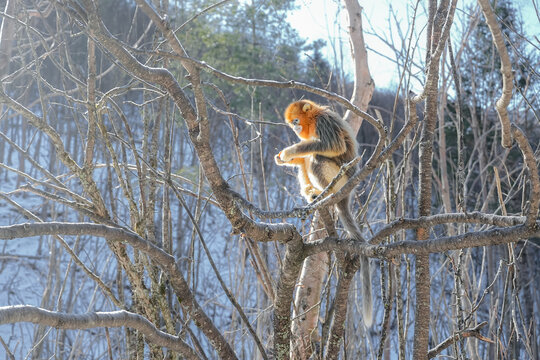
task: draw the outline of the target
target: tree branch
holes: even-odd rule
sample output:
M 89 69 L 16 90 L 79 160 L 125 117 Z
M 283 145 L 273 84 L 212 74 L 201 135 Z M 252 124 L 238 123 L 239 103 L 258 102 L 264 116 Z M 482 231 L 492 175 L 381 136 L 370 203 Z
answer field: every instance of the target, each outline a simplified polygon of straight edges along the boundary
M 278 81 L 272 80 L 254 79 L 236 76 L 231 75 L 218 70 L 203 61 L 199 61 L 191 58 L 185 58 L 181 60 L 190 61 L 194 65 L 210 73 L 215 76 L 230 82 L 254 86 L 259 86 L 281 88 L 287 88 L 304 90 L 314 94 L 319 95 L 328 99 L 339 103 L 347 109 L 370 123 L 378 132 L 380 137 L 384 138 L 385 130 L 383 124 L 375 118 L 359 108 L 343 97 L 333 92 L 322 89 L 300 82 L 292 80 L 288 81 Z
M 481 224 L 499 226 L 513 226 L 525 223 L 525 217 L 496 215 L 477 212 L 469 213 L 456 213 L 440 214 L 429 216 L 424 216 L 414 219 L 408 219 L 404 218 L 398 219 L 387 225 L 373 235 L 369 242 L 372 244 L 378 244 L 385 238 L 394 234 L 398 231 L 408 229 L 414 229 L 426 226 L 431 227 L 438 225 L 454 223 L 460 223 Z
M 348 297 L 350 286 L 354 277 L 360 266 L 359 257 L 348 254 L 342 259 L 339 269 L 339 275 L 336 287 L 334 301 L 334 309 L 332 319 L 326 319 L 326 321 L 330 321 L 332 322 L 326 345 L 326 354 L 325 359 L 333 360 L 339 358 L 341 342 L 342 343 L 345 330 L 345 325 L 346 317 L 349 305 Z
M 207 131 L 201 132 L 199 125 L 199 115 L 178 83 L 171 73 L 163 68 L 152 68 L 141 63 L 130 53 L 125 49 L 124 45 L 109 32 L 101 21 L 91 1 L 85 0 L 84 2 L 87 13 L 87 20 L 81 19 L 79 14 L 73 14 L 72 10 L 64 7 L 65 11 L 80 19 L 82 26 L 87 32 L 92 33 L 100 46 L 114 57 L 131 72 L 131 74 L 145 81 L 163 86 L 181 112 L 189 127 L 189 134 L 210 185 L 224 213 L 235 230 L 242 232 L 256 241 L 274 241 L 286 242 L 293 238 L 297 232 L 293 225 L 287 224 L 263 224 L 255 222 L 243 214 L 234 203 L 231 191 L 221 174 L 210 148 Z M 171 42 L 183 57 L 185 53 L 177 40 Z M 166 29 L 168 25 L 161 24 L 166 21 L 153 14 L 153 10 L 148 12 Z M 142 5 L 147 4 L 143 1 L 139 1 Z
M 459 332 L 451 336 L 442 342 L 434 348 L 428 351 L 428 357 L 429 359 L 433 358 L 439 354 L 445 349 L 456 342 L 464 338 L 469 337 L 475 337 L 480 340 L 488 342 L 493 343 L 493 341 L 481 335 L 479 330 L 487 324 L 487 322 L 483 322 L 472 328 L 466 329 Z
M 493 37 L 493 41 L 501 59 L 501 72 L 503 80 L 501 97 L 496 101 L 496 109 L 502 128 L 502 146 L 509 149 L 512 145 L 512 133 L 507 108 L 510 102 L 512 96 L 513 80 L 513 76 L 510 58 L 504 41 L 502 32 L 492 8 L 490 4 L 489 0 L 478 0 L 490 31 Z
M 0 239 L 12 239 L 46 235 L 90 235 L 103 237 L 113 242 L 127 242 L 136 249 L 145 253 L 168 275 L 171 286 L 181 300 L 181 305 L 191 316 L 201 330 L 207 337 L 220 356 L 229 359 L 235 359 L 236 355 L 229 344 L 200 306 L 178 266 L 174 257 L 170 255 L 152 243 L 144 239 L 135 233 L 123 228 L 109 226 L 100 224 L 84 223 L 72 223 L 51 222 L 47 223 L 27 223 L 0 227 Z
M 420 242 L 407 240 L 384 245 L 361 244 L 349 239 L 340 239 L 329 237 L 310 243 L 304 245 L 305 256 L 309 256 L 324 251 L 340 250 L 370 257 L 389 259 L 402 254 L 419 254 L 423 255 L 433 253 L 483 246 L 488 246 L 505 244 L 515 242 L 532 237 L 540 236 L 540 221 L 537 222 L 531 226 L 521 225 L 505 228 L 497 228 L 476 232 L 471 232 L 459 235 L 429 240 L 425 240 Z
M 128 327 L 136 329 L 145 335 L 149 342 L 178 352 L 189 359 L 200 359 L 193 349 L 179 337 L 168 334 L 159 330 L 148 320 L 140 315 L 123 310 L 110 312 L 101 312 L 82 314 L 71 314 L 55 312 L 33 306 L 25 305 L 18 305 L 16 306 L 10 306 L 0 307 L 0 324 L 9 324 L 23 322 L 30 322 L 36 324 L 49 326 L 61 329 L 86 329 L 100 327 Z
M 526 224 L 531 225 L 537 220 L 540 206 L 540 182 L 538 170 L 537 160 L 531 147 L 523 131 L 515 125 L 512 125 L 512 130 L 513 136 L 517 143 L 523 155 L 524 162 L 529 171 L 530 184 L 529 207 L 528 213 L 526 214 L 527 218 Z
M 356 104 L 361 110 L 366 110 L 374 92 L 375 85 L 369 70 L 366 47 L 363 35 L 362 22 L 362 7 L 357 0 L 344 0 L 349 19 L 349 41 L 351 49 L 351 58 L 354 63 L 354 84 L 353 93 L 351 97 L 351 103 Z M 349 109 L 342 118 L 351 125 L 354 134 L 357 134 L 362 122 L 362 118 L 357 116 L 352 116 L 352 113 Z

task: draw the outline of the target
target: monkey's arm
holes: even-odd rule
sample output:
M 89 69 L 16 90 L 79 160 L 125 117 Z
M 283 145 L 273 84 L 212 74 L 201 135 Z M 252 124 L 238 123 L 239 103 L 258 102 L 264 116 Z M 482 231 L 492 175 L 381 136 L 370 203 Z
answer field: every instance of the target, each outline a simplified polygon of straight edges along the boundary
M 280 155 L 280 159 L 285 162 L 290 162 L 292 159 L 301 158 L 311 155 L 322 155 L 328 157 L 335 157 L 343 154 L 346 150 L 346 144 L 344 139 L 342 136 L 338 136 L 332 141 L 322 141 L 318 139 L 302 141 L 298 143 L 288 147 L 281 151 Z
M 278 153 L 280 154 L 275 155 L 275 161 L 277 165 L 282 166 L 292 166 L 298 168 L 298 178 L 300 185 L 301 193 L 304 198 L 309 202 L 313 201 L 313 199 L 321 192 L 315 188 L 309 179 L 307 167 L 306 163 L 306 159 L 302 157 L 294 158 L 287 162 L 283 161 L 280 156 L 281 156 L 282 152 Z

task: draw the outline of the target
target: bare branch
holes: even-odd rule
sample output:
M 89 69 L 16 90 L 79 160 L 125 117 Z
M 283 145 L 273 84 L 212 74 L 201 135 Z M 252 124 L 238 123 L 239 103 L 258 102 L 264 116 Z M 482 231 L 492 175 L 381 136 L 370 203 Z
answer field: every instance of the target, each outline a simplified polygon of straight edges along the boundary
M 511 131 L 507 108 L 510 102 L 512 96 L 513 80 L 513 76 L 510 58 L 506 47 L 501 29 L 491 6 L 489 0 L 478 0 L 490 31 L 493 37 L 493 41 L 499 54 L 501 62 L 501 73 L 503 78 L 502 91 L 501 97 L 496 101 L 496 108 L 502 128 L 502 146 L 509 149 L 512 145 L 512 133 Z
M 461 339 L 468 337 L 474 337 L 480 340 L 488 342 L 493 343 L 493 341 L 485 337 L 480 334 L 480 329 L 486 325 L 487 325 L 487 322 L 483 322 L 472 328 L 466 329 L 459 332 L 453 335 L 442 342 L 433 349 L 429 350 L 428 355 L 429 359 L 433 358 L 442 352 L 442 351 Z
M 347 312 L 349 305 L 348 299 L 349 289 L 355 274 L 359 270 L 360 264 L 358 257 L 351 256 L 347 255 L 340 267 L 339 271 L 340 273 L 336 287 L 336 294 L 334 300 L 334 304 L 333 319 L 327 319 L 327 321 L 331 321 L 331 326 L 326 345 L 326 355 L 325 359 L 339 359 L 340 348 L 343 338 L 345 327 L 345 323 Z
M 349 17 L 349 37 L 351 49 L 351 57 L 354 63 L 354 84 L 353 93 L 351 97 L 351 103 L 356 104 L 361 110 L 366 110 L 372 97 L 375 86 L 374 82 L 369 71 L 367 53 L 363 35 L 362 22 L 362 8 L 357 0 L 344 0 Z M 350 123 L 354 133 L 356 134 L 361 125 L 362 121 L 358 116 L 351 117 L 352 113 L 349 109 L 344 116 L 344 120 Z
M 433 39 L 438 40 L 437 44 L 432 44 L 434 47 L 434 51 L 429 53 L 429 46 L 428 49 L 428 62 L 426 65 L 426 78 L 424 87 L 421 92 L 412 99 L 415 104 L 417 104 L 426 99 L 428 92 L 431 87 L 435 86 L 438 79 L 439 64 L 438 63 L 447 40 L 449 36 L 451 26 L 453 22 L 453 18 L 457 2 L 457 0 L 452 0 L 452 3 L 449 9 L 444 22 L 444 26 L 442 30 L 442 34 L 439 39 Z M 438 10 L 437 15 L 442 17 L 442 12 Z M 446 2 L 442 1 L 441 6 Z M 432 34 L 428 33 L 428 37 Z
M 129 230 L 122 228 L 90 223 L 72 223 L 51 222 L 47 223 L 30 223 L 0 227 L 0 239 L 13 239 L 44 235 L 92 235 L 106 238 L 110 241 L 116 241 L 127 242 L 136 249 L 146 253 L 168 274 L 171 285 L 175 291 L 182 299 L 181 305 L 186 309 L 196 322 L 198 326 L 208 338 L 220 355 L 226 358 L 235 359 L 236 355 L 221 333 L 202 309 L 195 298 L 176 262 L 175 258 L 155 245 Z
M 423 255 L 427 254 L 474 247 L 498 245 L 511 243 L 537 236 L 540 236 L 540 220 L 532 226 L 521 225 L 505 228 L 496 228 L 488 230 L 476 232 L 471 232 L 459 235 L 429 240 L 420 241 L 401 241 L 385 245 L 360 244 L 352 240 L 346 239 L 339 239 L 328 237 L 322 240 L 304 245 L 304 250 L 306 257 L 322 251 L 340 250 L 370 257 L 389 259 L 402 254 L 419 254 Z
M 530 205 L 527 217 L 527 224 L 532 225 L 537 220 L 540 206 L 540 182 L 538 170 L 537 160 L 531 147 L 526 137 L 521 129 L 514 125 L 512 127 L 514 139 L 515 139 L 523 155 L 524 161 L 529 171 L 530 182 L 531 184 L 529 200 Z
M 234 83 L 239 83 L 254 86 L 260 86 L 280 88 L 288 88 L 304 90 L 324 97 L 330 100 L 335 101 L 341 104 L 346 108 L 355 114 L 361 117 L 375 127 L 381 137 L 384 137 L 385 132 L 384 125 L 375 118 L 370 115 L 353 104 L 345 98 L 335 93 L 293 80 L 284 82 L 272 80 L 254 79 L 247 78 L 230 75 L 216 69 L 204 62 L 195 60 L 190 58 L 185 58 L 185 60 L 190 62 L 215 76 Z
M 462 223 L 481 224 L 499 226 L 513 226 L 525 223 L 525 217 L 511 216 L 503 216 L 490 214 L 486 214 L 478 212 L 472 212 L 470 213 L 456 213 L 440 214 L 429 216 L 424 216 L 414 219 L 398 219 L 387 225 L 376 233 L 368 242 L 372 244 L 378 244 L 385 238 L 395 234 L 398 231 L 406 229 L 414 229 L 426 226 L 431 227 L 436 225 L 456 223 L 458 224 Z
M 195 19 L 208 12 L 215 8 L 220 6 L 225 3 L 231 1 L 229 0 L 222 0 L 218 2 L 207 7 L 200 11 L 199 11 L 193 16 L 187 20 L 176 29 L 175 32 L 179 32 L 184 27 L 195 20 Z
M 102 198 L 95 182 L 89 175 L 84 173 L 82 168 L 76 162 L 65 148 L 62 140 L 58 132 L 43 119 L 35 114 L 23 105 L 10 97 L 4 92 L 2 83 L 0 81 L 0 103 L 6 104 L 19 114 L 24 117 L 35 127 L 47 135 L 55 147 L 59 158 L 71 171 L 77 174 L 90 197 L 92 198 L 96 215 L 103 217 L 107 217 L 107 211 Z
M 200 358 L 191 347 L 180 338 L 166 333 L 159 330 L 148 320 L 140 315 L 123 310 L 110 312 L 101 312 L 82 314 L 70 314 L 50 311 L 45 309 L 27 305 L 19 305 L 17 306 L 10 306 L 0 307 L 0 324 L 9 324 L 21 322 L 27 322 L 54 327 L 60 329 L 86 329 L 100 327 L 128 327 L 136 329 L 145 335 L 149 341 L 159 346 L 163 346 L 172 350 L 177 351 L 187 358 L 192 359 L 198 359 Z

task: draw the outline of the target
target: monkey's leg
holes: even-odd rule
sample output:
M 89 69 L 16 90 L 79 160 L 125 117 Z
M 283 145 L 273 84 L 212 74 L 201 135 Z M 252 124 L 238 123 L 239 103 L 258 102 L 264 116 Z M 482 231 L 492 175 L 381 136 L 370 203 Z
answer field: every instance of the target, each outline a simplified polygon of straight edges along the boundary
M 311 164 L 311 173 L 313 174 L 313 178 L 312 183 L 321 190 L 327 187 L 338 173 L 341 168 L 334 162 L 325 157 L 320 156 L 316 156 L 314 161 Z M 330 193 L 335 193 L 340 189 L 347 183 L 348 179 L 346 175 L 343 175 L 337 182 L 331 190 L 330 188 Z
M 309 161 L 308 158 L 300 158 L 303 160 L 301 164 L 299 164 L 298 169 L 298 179 L 300 184 L 301 192 L 302 196 L 309 202 L 313 201 L 313 200 L 322 192 L 315 188 L 310 179 L 308 173 L 308 164 L 305 163 Z

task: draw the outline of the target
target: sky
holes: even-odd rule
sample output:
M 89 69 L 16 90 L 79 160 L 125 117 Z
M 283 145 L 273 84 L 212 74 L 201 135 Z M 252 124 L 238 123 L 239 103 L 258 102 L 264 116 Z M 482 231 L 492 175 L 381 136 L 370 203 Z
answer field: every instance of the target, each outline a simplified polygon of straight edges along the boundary
M 384 39 L 398 41 L 401 37 L 395 25 L 396 21 L 400 23 L 402 33 L 406 33 L 409 20 L 412 16 L 415 1 L 369 0 L 358 0 L 363 8 L 362 16 L 365 42 L 368 47 L 368 61 L 371 74 L 377 88 L 394 88 L 397 84 L 398 75 L 396 65 L 386 57 L 394 58 L 393 50 L 376 36 L 368 33 L 375 33 Z M 342 1 L 336 0 L 296 0 L 300 8 L 292 13 L 289 19 L 292 25 L 298 32 L 300 36 L 309 40 L 324 39 L 327 43 L 326 55 L 330 59 L 335 57 L 336 52 L 332 49 L 332 45 L 342 42 L 343 54 L 343 59 L 349 59 L 350 55 L 347 35 L 348 19 L 345 9 L 338 11 L 338 5 L 344 6 Z M 525 25 L 529 36 L 536 36 L 537 45 L 540 37 L 540 23 L 532 3 L 539 0 L 515 0 L 516 8 L 521 8 Z M 459 13 L 463 14 L 463 8 L 476 2 L 471 0 L 458 1 L 454 26 L 460 26 L 456 21 Z M 421 32 L 425 23 L 425 17 L 420 16 L 417 22 L 416 31 Z M 352 63 L 348 62 L 343 65 L 347 72 L 352 74 Z M 426 1 L 420 1 L 419 13 L 423 15 Z M 425 38 L 421 36 L 420 45 L 424 45 Z M 394 15 L 390 16 L 390 9 L 394 9 Z

